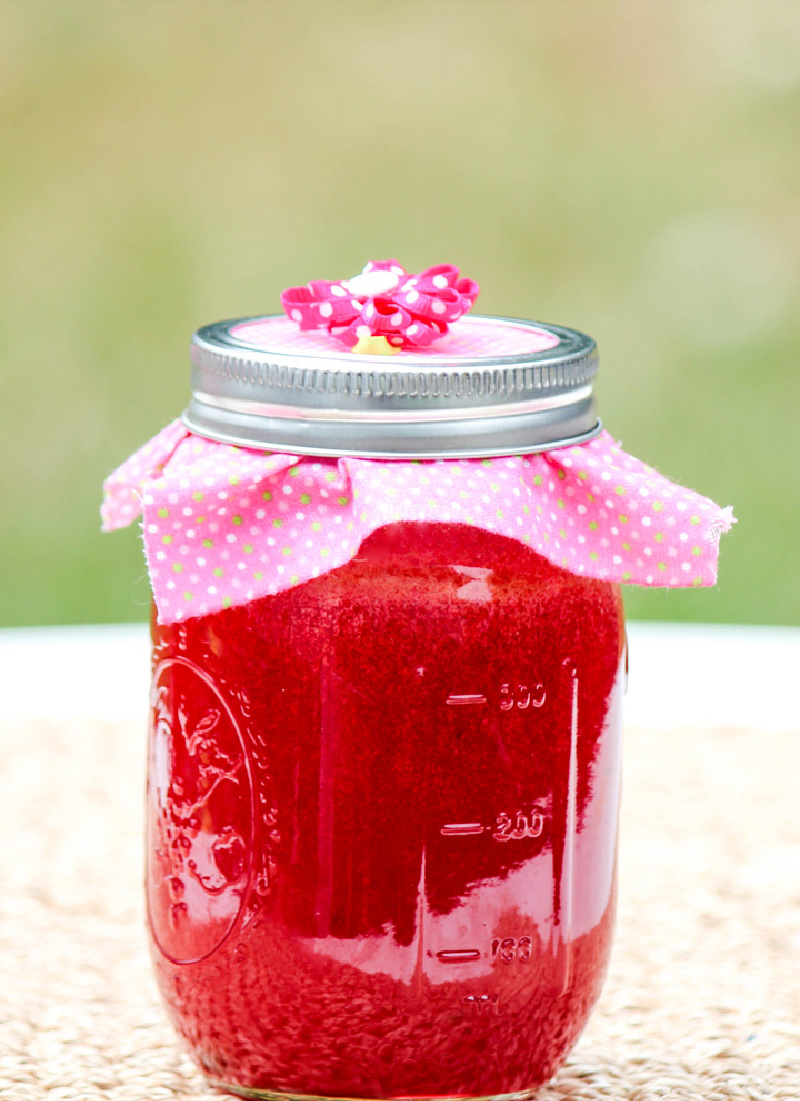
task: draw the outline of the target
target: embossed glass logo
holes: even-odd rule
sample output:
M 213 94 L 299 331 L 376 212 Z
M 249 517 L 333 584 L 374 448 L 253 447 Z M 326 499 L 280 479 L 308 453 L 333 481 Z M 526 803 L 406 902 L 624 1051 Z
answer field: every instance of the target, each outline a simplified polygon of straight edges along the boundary
M 161 951 L 174 962 L 193 962 L 208 956 L 225 940 L 243 908 L 251 876 L 253 840 L 252 786 L 241 730 L 232 709 L 208 675 L 185 658 L 177 657 L 161 661 L 154 672 L 151 693 L 151 727 L 148 796 L 147 902 L 151 930 Z

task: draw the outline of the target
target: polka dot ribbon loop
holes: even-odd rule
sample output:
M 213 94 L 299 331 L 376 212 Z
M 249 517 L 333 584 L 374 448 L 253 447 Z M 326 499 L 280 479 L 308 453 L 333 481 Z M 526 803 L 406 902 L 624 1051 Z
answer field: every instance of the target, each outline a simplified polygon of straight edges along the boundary
M 621 449 L 606 432 L 584 444 L 531 455 L 476 459 L 409 461 L 303 457 L 239 448 L 194 436 L 175 421 L 122 465 L 106 482 L 102 517 L 105 530 L 127 526 L 141 514 L 146 557 L 160 622 L 170 623 L 240 605 L 282 591 L 344 565 L 356 554 L 362 541 L 380 526 L 403 521 L 462 523 L 516 539 L 572 573 L 604 580 L 662 587 L 710 586 L 716 582 L 719 538 L 733 523 L 732 511 L 672 482 Z
M 480 289 L 474 280 L 459 277 L 459 269 L 452 265 L 441 265 L 429 268 L 416 275 L 409 274 L 395 259 L 368 263 L 360 274 L 350 279 L 336 282 L 314 280 L 305 286 L 288 288 L 281 295 L 281 303 L 287 316 L 299 324 L 301 330 L 322 329 L 354 351 L 372 351 L 371 338 L 381 337 L 389 350 L 423 349 L 449 331 L 449 326 L 472 308 Z

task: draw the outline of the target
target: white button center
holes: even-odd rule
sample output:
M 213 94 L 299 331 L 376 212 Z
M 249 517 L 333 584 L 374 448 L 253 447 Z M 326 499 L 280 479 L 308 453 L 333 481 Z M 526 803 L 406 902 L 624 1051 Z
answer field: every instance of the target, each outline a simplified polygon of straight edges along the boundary
M 358 297 L 374 297 L 386 294 L 396 289 L 400 282 L 401 277 L 388 270 L 375 270 L 361 273 L 343 284 L 350 293 Z

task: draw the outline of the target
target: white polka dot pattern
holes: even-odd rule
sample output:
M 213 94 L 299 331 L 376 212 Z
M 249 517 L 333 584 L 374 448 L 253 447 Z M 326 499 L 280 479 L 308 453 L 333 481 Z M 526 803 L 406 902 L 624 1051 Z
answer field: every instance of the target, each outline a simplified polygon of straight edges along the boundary
M 281 303 L 287 316 L 298 323 L 303 331 L 322 329 L 346 346 L 353 348 L 364 338 L 363 328 L 368 329 L 368 335 L 383 337 L 392 347 L 424 348 L 448 333 L 449 327 L 472 308 L 481 288 L 475 281 L 461 276 L 455 265 L 441 264 L 411 276 L 395 259 L 381 261 L 369 261 L 359 275 L 344 281 L 313 280 L 304 286 L 286 288 L 281 295 Z
M 235 606 L 286 589 L 343 565 L 355 555 L 363 539 L 377 528 L 398 521 L 465 523 L 517 539 L 554 563 L 578 574 L 605 580 L 663 587 L 709 586 L 716 582 L 719 537 L 734 523 L 731 511 L 672 482 L 619 448 L 607 432 L 585 444 L 533 455 L 479 459 L 408 461 L 302 457 L 237 448 L 191 435 L 180 422 L 173 422 L 106 480 L 102 516 L 105 531 L 129 525 L 142 513 L 145 550 L 160 621 L 169 623 Z

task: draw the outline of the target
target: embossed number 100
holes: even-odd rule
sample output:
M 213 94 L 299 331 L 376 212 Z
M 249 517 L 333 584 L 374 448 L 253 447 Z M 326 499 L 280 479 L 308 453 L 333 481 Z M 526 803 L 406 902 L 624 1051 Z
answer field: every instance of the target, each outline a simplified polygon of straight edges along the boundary
M 515 961 L 526 962 L 531 959 L 532 949 L 532 942 L 530 936 L 525 936 L 518 938 L 510 937 L 494 939 L 492 943 L 492 956 L 497 958 L 508 965 Z

